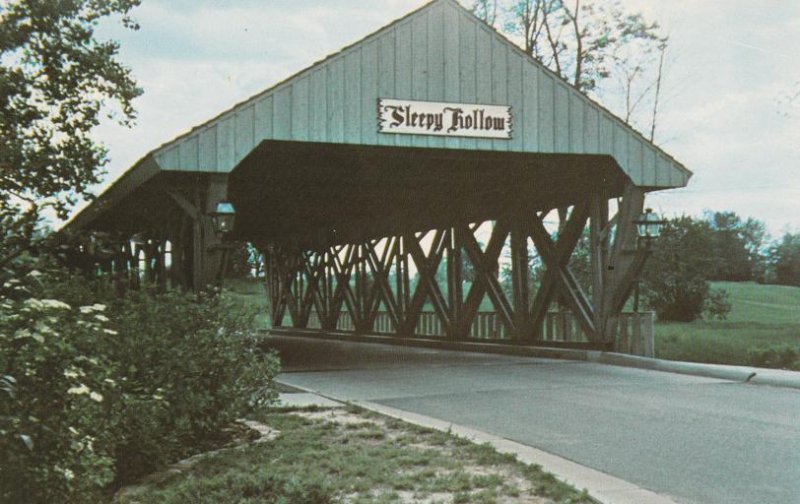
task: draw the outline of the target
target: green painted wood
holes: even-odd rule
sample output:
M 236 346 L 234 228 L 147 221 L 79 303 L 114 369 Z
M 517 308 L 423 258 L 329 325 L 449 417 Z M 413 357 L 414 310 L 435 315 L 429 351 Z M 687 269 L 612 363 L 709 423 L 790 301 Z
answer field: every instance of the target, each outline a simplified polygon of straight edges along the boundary
M 578 153 L 586 152 L 585 145 L 585 137 L 589 135 L 584 123 L 584 100 L 581 95 L 574 93 L 569 93 L 569 133 L 570 151 Z
M 523 96 L 523 102 L 521 108 L 511 111 L 514 112 L 514 129 L 516 133 L 522 140 L 522 149 L 531 152 L 537 152 L 539 148 L 538 129 L 539 131 L 539 105 L 538 101 L 540 84 L 539 70 L 533 66 L 523 62 L 522 67 L 522 74 L 523 84 L 522 88 Z
M 322 142 L 326 142 L 328 137 L 327 112 L 327 105 L 328 101 L 327 90 L 327 72 L 324 67 L 315 71 L 311 77 L 311 109 L 309 117 L 309 131 L 310 137 L 313 141 Z
M 254 124 L 255 104 L 253 103 L 237 111 L 235 116 L 234 147 L 234 154 L 235 158 L 234 162 L 237 164 L 246 157 L 255 146 L 254 131 Z
M 378 40 L 378 96 L 395 96 L 395 45 L 396 33 L 393 31 Z M 396 135 L 378 134 L 377 140 L 379 145 L 395 145 Z M 377 115 L 377 106 L 375 112 Z
M 344 58 L 339 57 L 332 61 L 327 70 L 327 112 L 326 125 L 328 142 L 342 143 L 344 140 L 344 89 L 345 85 L 344 70 L 345 65 Z
M 476 88 L 477 84 L 476 70 L 477 66 L 476 43 L 476 33 L 477 27 L 471 20 L 464 16 L 459 16 L 459 46 L 460 54 L 458 54 L 459 64 L 459 95 L 461 100 L 465 103 L 475 103 L 477 100 L 477 92 Z M 461 148 L 468 149 L 477 149 L 477 139 L 465 138 L 460 141 Z
M 361 109 L 360 107 L 361 142 L 371 145 L 377 144 L 377 118 L 378 74 L 378 45 L 375 41 L 371 41 L 362 46 L 361 57 Z
M 310 109 L 309 105 L 310 97 L 310 75 L 304 75 L 292 86 L 291 101 L 291 121 L 290 140 L 307 141 L 311 140 L 309 133 L 309 117 Z
M 180 143 L 178 147 L 179 157 L 179 165 L 180 169 L 190 171 L 198 171 L 199 141 L 199 135 L 193 135 L 185 140 L 185 141 Z
M 428 86 L 427 97 L 429 101 L 441 102 L 445 100 L 445 68 L 444 25 L 443 4 L 439 3 L 433 6 L 426 17 L 427 21 L 427 82 Z M 445 144 L 444 138 L 436 136 L 428 138 L 428 147 L 443 148 Z
M 388 145 L 519 152 L 611 155 L 636 184 L 652 188 L 684 186 L 692 173 L 597 104 L 583 96 L 452 0 L 435 0 L 415 12 L 241 104 L 154 151 L 153 157 L 162 170 L 229 172 L 261 141 L 268 139 L 378 145 Z M 380 97 L 432 101 L 511 105 L 514 127 L 512 140 L 467 139 L 377 134 L 376 103 Z
M 555 96 L 555 84 L 554 77 L 541 71 L 539 72 L 538 107 L 538 152 L 550 153 L 555 151 L 555 108 L 554 104 Z
M 360 143 L 361 128 L 360 101 L 361 92 L 360 65 L 360 48 L 356 48 L 345 55 L 345 72 L 344 117 L 344 143 Z
M 256 101 L 255 106 L 255 138 L 257 139 L 257 143 L 265 139 L 273 138 L 273 130 L 272 126 L 273 114 L 273 99 L 272 95 L 268 95 Z
M 409 20 L 399 24 L 395 30 L 395 97 L 401 99 L 409 99 L 413 96 L 412 87 L 412 73 L 413 69 L 412 46 L 412 24 Z M 395 137 L 395 145 L 402 146 L 408 146 L 412 143 L 410 137 L 405 135 L 393 135 Z
M 273 138 L 280 140 L 289 140 L 291 137 L 291 103 L 292 87 L 285 86 L 276 92 L 274 96 L 273 117 Z

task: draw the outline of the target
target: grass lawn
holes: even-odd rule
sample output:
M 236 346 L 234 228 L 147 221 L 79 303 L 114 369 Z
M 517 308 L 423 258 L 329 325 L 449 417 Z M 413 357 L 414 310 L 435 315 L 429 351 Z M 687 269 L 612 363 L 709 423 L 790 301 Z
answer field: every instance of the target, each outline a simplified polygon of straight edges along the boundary
M 701 362 L 763 366 L 800 369 L 800 287 L 764 285 L 752 283 L 715 282 L 711 287 L 726 289 L 730 294 L 732 309 L 727 319 L 723 321 L 697 321 L 690 323 L 657 323 L 655 328 L 656 354 L 660 358 Z
M 261 415 L 256 419 L 281 432 L 276 438 L 263 444 L 253 444 L 216 453 L 201 461 L 188 472 L 161 483 L 145 493 L 120 500 L 121 504 L 152 502 L 167 503 L 320 503 L 391 503 L 410 502 L 435 503 L 550 503 L 573 504 L 593 502 L 586 494 L 564 484 L 535 466 L 520 463 L 510 456 L 500 454 L 487 445 L 477 445 L 451 435 L 421 428 L 356 408 L 276 410 Z

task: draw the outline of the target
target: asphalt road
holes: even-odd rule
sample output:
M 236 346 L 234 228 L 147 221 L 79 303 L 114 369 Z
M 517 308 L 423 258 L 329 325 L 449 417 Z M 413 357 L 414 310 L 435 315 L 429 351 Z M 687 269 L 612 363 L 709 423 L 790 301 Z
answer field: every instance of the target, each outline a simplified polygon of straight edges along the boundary
M 298 338 L 273 337 L 268 341 L 281 353 L 284 369 L 281 381 L 345 399 L 369 401 L 482 430 L 559 455 L 685 503 L 740 504 L 800 503 L 800 390 L 742 384 L 736 382 L 582 362 L 539 359 Z

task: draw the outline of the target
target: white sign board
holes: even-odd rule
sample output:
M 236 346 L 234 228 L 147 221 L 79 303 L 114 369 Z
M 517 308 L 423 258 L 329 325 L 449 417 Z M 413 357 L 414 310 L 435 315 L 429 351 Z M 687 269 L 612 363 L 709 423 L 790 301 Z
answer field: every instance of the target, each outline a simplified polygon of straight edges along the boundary
M 427 102 L 391 99 L 378 99 L 378 122 L 379 132 L 384 133 L 501 139 L 510 139 L 512 130 L 512 114 L 509 106 Z

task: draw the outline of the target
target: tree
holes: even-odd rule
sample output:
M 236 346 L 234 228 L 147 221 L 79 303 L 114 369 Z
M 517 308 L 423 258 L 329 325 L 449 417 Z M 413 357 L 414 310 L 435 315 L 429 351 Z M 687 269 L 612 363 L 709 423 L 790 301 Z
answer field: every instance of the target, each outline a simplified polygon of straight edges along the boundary
M 524 50 L 531 56 L 555 72 L 574 87 L 584 93 L 598 96 L 611 93 L 622 97 L 622 103 L 617 112 L 626 122 L 647 132 L 652 142 L 655 135 L 658 107 L 662 89 L 668 38 L 662 34 L 658 23 L 647 21 L 641 13 L 626 11 L 618 0 L 613 2 L 584 0 L 514 0 L 504 9 L 506 21 L 502 27 L 508 34 L 521 39 Z
M 499 0 L 474 0 L 473 2 L 472 11 L 476 16 L 490 26 L 494 27 L 497 20 L 498 12 L 498 7 Z
M 0 7 L 0 224 L 0 268 L 26 249 L 40 212 L 49 206 L 63 219 L 78 197 L 92 197 L 88 188 L 99 182 L 107 157 L 106 149 L 91 138 L 91 132 L 104 114 L 128 126 L 135 118 L 132 102 L 141 92 L 127 68 L 117 60 L 119 45 L 114 41 L 99 41 L 94 34 L 100 18 L 119 15 L 126 28 L 137 29 L 136 25 L 127 15 L 141 0 L 69 0 L 54 2 L 35 0 L 9 0 Z
M 706 211 L 703 215 L 712 230 L 713 255 L 716 259 L 713 269 L 709 276 L 710 280 L 733 281 L 747 281 L 763 279 L 765 267 L 764 263 L 763 248 L 767 235 L 765 225 L 761 222 L 751 218 L 744 221 L 735 213 L 729 211 L 717 212 Z
M 704 309 L 710 289 L 706 274 L 715 266 L 712 254 L 713 246 L 710 226 L 707 222 L 683 216 L 667 221 L 655 246 L 652 257 L 648 261 L 643 276 L 644 293 L 648 303 L 656 312 L 659 320 L 691 321 L 699 317 Z
M 787 232 L 771 249 L 769 254 L 775 282 L 782 285 L 789 285 L 800 286 L 800 233 L 794 234 Z

